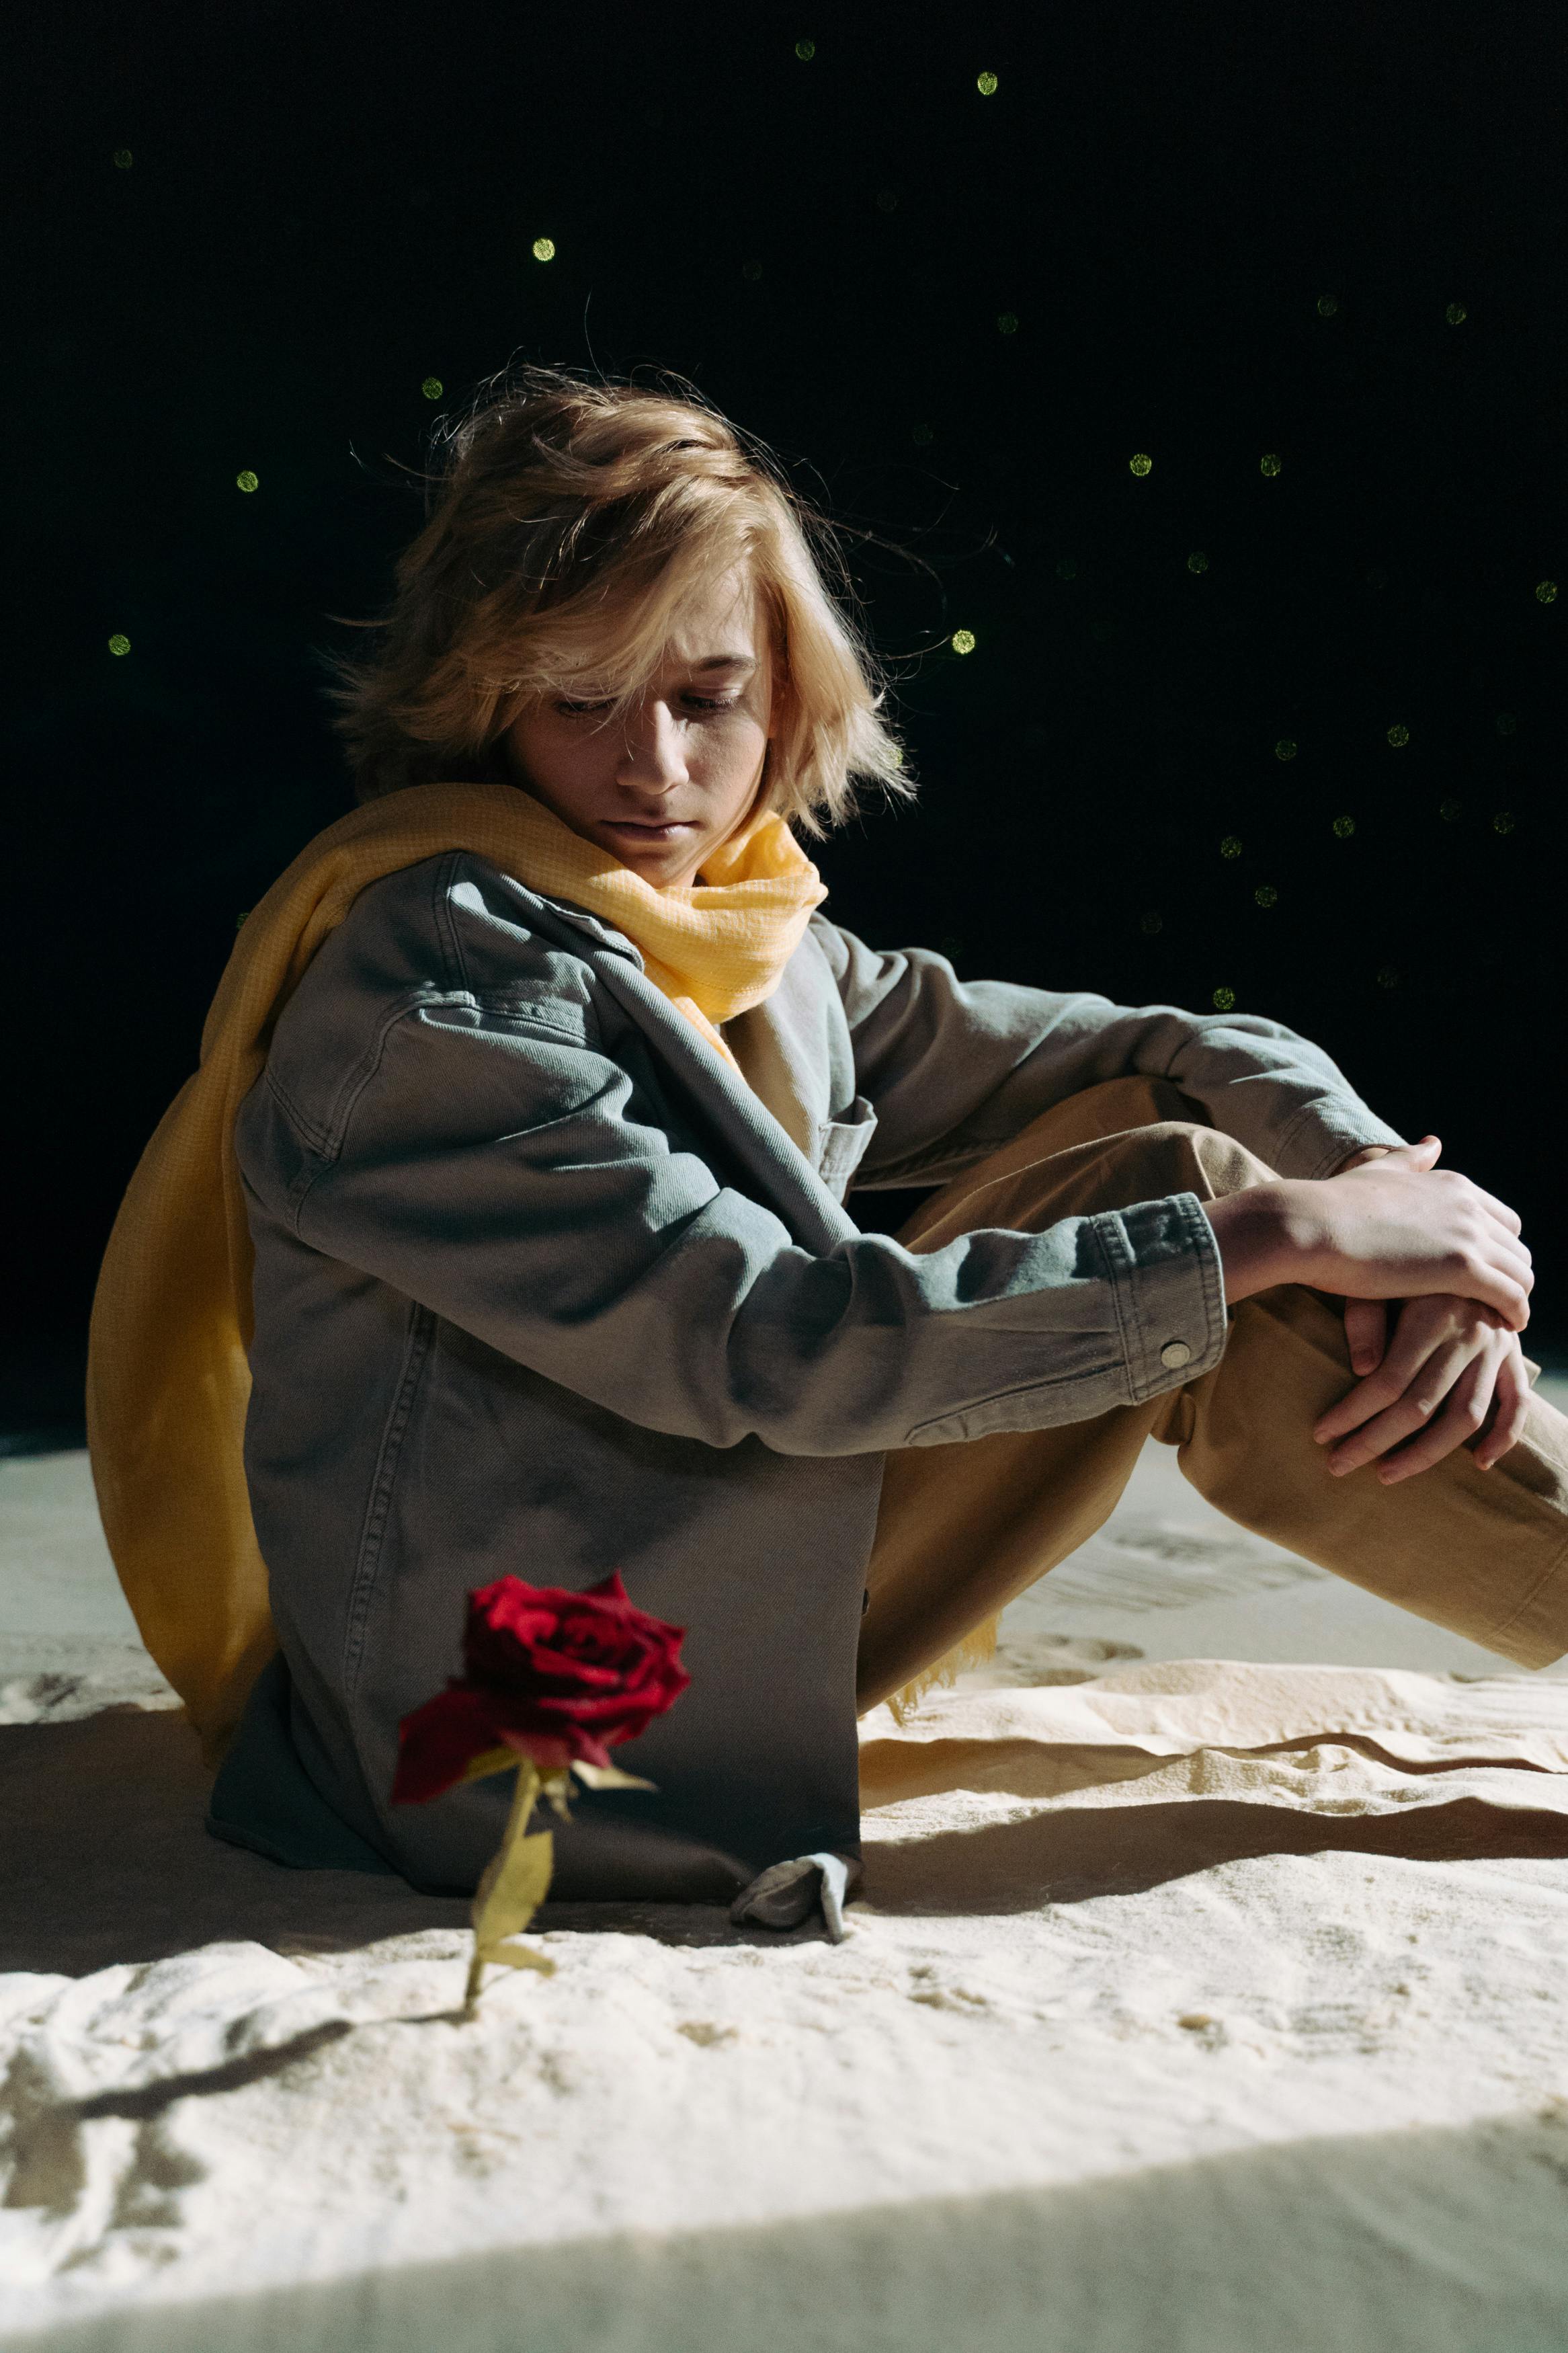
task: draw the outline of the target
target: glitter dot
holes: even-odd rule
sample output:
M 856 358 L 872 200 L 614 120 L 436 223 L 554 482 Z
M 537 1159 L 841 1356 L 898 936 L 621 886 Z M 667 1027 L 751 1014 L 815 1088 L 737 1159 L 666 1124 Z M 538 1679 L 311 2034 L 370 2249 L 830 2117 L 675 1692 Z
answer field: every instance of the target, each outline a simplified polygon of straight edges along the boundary
M 1009 311 L 998 315 L 996 322 L 998 332 L 1005 336 L 1016 333 L 1019 322 L 1016 315 Z
M 1209 566 L 1209 560 L 1205 553 L 1200 550 L 1193 552 L 1186 560 L 1186 568 L 1194 575 L 1205 574 Z
M 247 469 L 241 471 L 236 477 L 237 487 L 243 492 L 254 492 L 258 487 L 258 478 L 254 471 Z
M 112 161 L 115 168 L 123 171 L 132 169 L 133 161 L 132 152 L 125 147 L 113 152 Z
M 954 651 L 962 655 L 967 655 L 974 649 L 976 643 L 974 634 L 967 628 L 960 628 L 952 635 L 951 643 Z
M 1129 461 L 1130 470 L 1133 475 L 1140 478 L 1145 477 L 1152 471 L 1152 459 L 1146 453 L 1140 452 L 1133 455 Z
M 1395 724 L 1388 729 L 1386 740 L 1390 745 L 1395 748 L 1402 748 L 1409 743 L 1409 729 L 1402 724 Z
M 423 395 L 428 400 L 434 401 L 441 398 L 444 389 L 442 380 L 431 375 L 423 380 L 420 388 Z
M 1079 568 L 1076 559 L 1068 556 L 1059 560 L 1056 566 L 1057 576 L 1065 582 L 1073 581 L 1077 576 Z
M 889 188 L 885 188 L 878 192 L 875 201 L 878 209 L 886 214 L 890 214 L 897 209 L 899 199 L 896 192 Z
M 1468 315 L 1466 307 L 1458 301 L 1447 304 L 1445 314 L 1447 322 L 1453 327 L 1464 322 Z
M 1292 760 L 1297 754 L 1299 747 L 1296 739 L 1281 738 L 1274 745 L 1275 756 L 1281 761 Z
M 1145 913 L 1141 920 L 1141 931 L 1147 935 L 1156 935 L 1163 928 L 1163 917 L 1159 913 L 1152 911 Z
M 1222 986 L 1215 988 L 1212 997 L 1212 1003 L 1217 1010 L 1224 1012 L 1234 1008 L 1236 1002 L 1236 993 L 1228 987 Z
M 556 248 L 553 240 L 547 237 L 540 237 L 533 241 L 531 248 L 533 258 L 540 262 L 548 262 L 555 257 Z
M 1332 832 L 1338 839 L 1348 839 L 1355 833 L 1356 822 L 1352 816 L 1342 815 L 1332 820 Z
M 809 61 L 816 56 L 816 42 L 808 38 L 804 38 L 796 41 L 795 45 L 795 53 L 800 61 Z
M 128 637 L 120 633 L 114 633 L 108 640 L 109 649 L 113 656 L 120 657 L 128 654 L 131 649 L 131 642 Z
M 239 911 L 236 918 L 236 930 L 237 934 L 241 930 L 247 920 L 250 911 Z
M 1517 732 L 1518 722 L 1516 714 L 1505 712 L 1498 714 L 1494 723 L 1498 735 L 1505 737 L 1510 736 Z
M 1450 797 L 1445 798 L 1439 805 L 1438 812 L 1441 818 L 1445 823 L 1452 824 L 1458 820 L 1462 813 L 1462 804 L 1458 798 Z
M 1392 989 L 1398 985 L 1400 977 L 1397 968 L 1388 964 L 1378 969 L 1375 978 L 1378 986 L 1385 989 Z
M 1388 574 L 1381 567 L 1375 567 L 1366 575 L 1366 585 L 1375 591 L 1381 591 L 1388 586 Z
M 998 87 L 998 79 L 994 72 L 984 70 L 977 77 L 976 87 L 980 94 L 987 97 L 994 93 Z
M 1234 835 L 1228 835 L 1223 838 L 1219 846 L 1222 858 L 1228 860 L 1235 860 L 1242 854 L 1243 844 L 1240 839 Z
M 1495 813 L 1491 821 L 1493 830 L 1500 834 L 1507 834 L 1515 829 L 1516 820 L 1513 814 L 1506 809 Z
M 1319 315 L 1326 319 L 1336 315 L 1340 307 L 1337 297 L 1331 294 L 1324 294 L 1319 298 L 1316 306 Z
M 1263 454 L 1259 461 L 1260 472 L 1267 477 L 1274 477 L 1279 475 L 1281 470 L 1282 460 L 1278 453 L 1270 452 Z
M 760 281 L 763 274 L 763 266 L 760 260 L 751 259 L 742 264 L 742 274 L 746 280 L 754 283 Z
M 900 747 L 894 745 L 889 748 L 889 755 L 892 765 L 896 767 L 901 767 L 904 764 L 904 753 Z
M 934 439 L 933 428 L 928 423 L 917 423 L 911 428 L 911 440 L 919 446 L 929 446 Z
M 1552 580 L 1543 580 L 1537 585 L 1534 593 L 1537 600 L 1544 604 L 1550 604 L 1555 601 L 1559 593 L 1558 584 Z
M 1278 902 L 1278 891 L 1274 886 L 1268 884 L 1260 884 L 1256 888 L 1253 895 L 1256 902 L 1260 908 L 1267 909 L 1274 907 Z

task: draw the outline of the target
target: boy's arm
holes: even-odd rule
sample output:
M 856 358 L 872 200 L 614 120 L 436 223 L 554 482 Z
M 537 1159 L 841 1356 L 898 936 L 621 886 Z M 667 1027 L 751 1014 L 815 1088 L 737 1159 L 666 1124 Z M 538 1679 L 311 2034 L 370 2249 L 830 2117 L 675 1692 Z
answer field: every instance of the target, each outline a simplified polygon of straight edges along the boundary
M 995 981 L 962 982 L 945 957 L 922 949 L 879 954 L 819 916 L 813 926 L 835 972 L 852 1034 L 858 1087 L 878 1112 L 879 1128 L 856 1182 L 892 1187 L 944 1181 L 1009 1139 L 1056 1103 L 1101 1082 L 1134 1074 L 1165 1080 L 1192 1100 L 1215 1127 L 1234 1136 L 1285 1176 L 1327 1177 L 1363 1148 L 1397 1146 L 1404 1139 L 1367 1107 L 1326 1052 L 1280 1023 L 1245 1014 L 1197 1015 L 1171 1006 L 1123 1007 L 1091 992 L 1058 993 Z

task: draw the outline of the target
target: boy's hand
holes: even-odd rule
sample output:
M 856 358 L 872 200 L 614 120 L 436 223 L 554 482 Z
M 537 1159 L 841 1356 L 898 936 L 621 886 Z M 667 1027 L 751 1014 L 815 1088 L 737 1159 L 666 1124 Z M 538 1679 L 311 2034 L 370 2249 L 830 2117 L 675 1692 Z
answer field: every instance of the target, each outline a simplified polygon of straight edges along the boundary
M 1518 1337 L 1491 1309 L 1456 1295 L 1430 1294 L 1408 1300 L 1399 1309 L 1392 1343 L 1386 1343 L 1386 1308 L 1382 1300 L 1346 1299 L 1345 1321 L 1353 1369 L 1367 1376 L 1313 1430 L 1318 1443 L 1333 1445 L 1329 1468 L 1341 1475 L 1382 1456 L 1377 1476 L 1385 1485 L 1423 1472 L 1461 1444 L 1473 1444 L 1478 1468 L 1490 1469 L 1522 1435 L 1531 1388 Z

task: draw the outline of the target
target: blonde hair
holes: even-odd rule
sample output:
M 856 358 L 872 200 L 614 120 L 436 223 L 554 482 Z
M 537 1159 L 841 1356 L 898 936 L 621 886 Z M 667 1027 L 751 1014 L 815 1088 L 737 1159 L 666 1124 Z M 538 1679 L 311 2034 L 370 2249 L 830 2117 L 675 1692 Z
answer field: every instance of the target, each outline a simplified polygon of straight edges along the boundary
M 362 802 L 419 782 L 508 777 L 498 743 L 522 709 L 548 694 L 571 694 L 587 679 L 616 717 L 635 701 L 658 666 L 679 607 L 690 592 L 743 565 L 756 587 L 771 640 L 776 728 L 764 784 L 768 805 L 814 836 L 854 813 L 857 779 L 904 797 L 914 790 L 900 746 L 880 713 L 888 688 L 854 618 L 848 576 L 834 529 L 795 493 L 775 459 L 677 377 L 651 389 L 530 366 L 484 385 L 461 417 L 437 429 L 426 525 L 397 562 L 395 598 L 376 647 L 363 661 L 330 658 L 337 717 Z

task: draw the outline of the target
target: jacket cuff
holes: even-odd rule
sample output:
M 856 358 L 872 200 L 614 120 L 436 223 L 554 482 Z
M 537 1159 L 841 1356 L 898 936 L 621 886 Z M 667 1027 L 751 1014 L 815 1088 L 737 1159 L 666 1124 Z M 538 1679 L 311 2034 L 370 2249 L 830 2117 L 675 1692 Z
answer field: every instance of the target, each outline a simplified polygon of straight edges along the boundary
M 1357 1100 L 1342 1103 L 1330 1100 L 1307 1103 L 1287 1127 L 1276 1145 L 1272 1164 L 1279 1176 L 1313 1180 L 1329 1176 L 1352 1153 L 1370 1145 L 1398 1146 L 1407 1141 Z
M 1104 1254 L 1122 1338 L 1131 1402 L 1138 1403 L 1181 1386 L 1211 1370 L 1223 1355 L 1227 1329 L 1223 1274 L 1217 1240 L 1195 1193 L 1184 1192 L 1089 1218 Z

